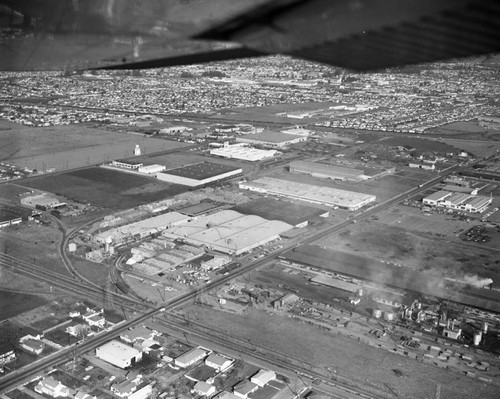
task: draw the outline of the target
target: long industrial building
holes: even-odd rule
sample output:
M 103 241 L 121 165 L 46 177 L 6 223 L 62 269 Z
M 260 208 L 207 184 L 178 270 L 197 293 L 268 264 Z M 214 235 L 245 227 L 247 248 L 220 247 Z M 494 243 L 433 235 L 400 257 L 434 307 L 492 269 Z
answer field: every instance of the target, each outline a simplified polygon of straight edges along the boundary
M 278 132 L 267 131 L 264 132 L 246 135 L 245 136 L 237 137 L 236 141 L 239 142 L 252 144 L 263 145 L 269 147 L 280 148 L 307 140 L 307 136 L 301 136 L 290 134 Z
M 310 175 L 314 177 L 345 181 L 361 181 L 384 176 L 388 174 L 394 173 L 394 168 L 385 169 L 359 169 L 346 167 L 337 165 L 318 162 L 298 161 L 294 161 L 289 164 L 290 173 L 301 173 Z
M 273 157 L 277 154 L 277 150 L 265 150 L 253 148 L 244 143 L 238 143 L 240 144 L 226 145 L 223 147 L 210 150 L 210 154 L 226 158 L 230 158 L 249 161 L 253 162 Z
M 172 169 L 156 174 L 156 178 L 160 180 L 172 183 L 195 187 L 221 180 L 238 175 L 242 173 L 242 169 L 231 166 L 209 162 L 202 162 L 173 169 Z
M 376 195 L 360 193 L 327 187 L 323 187 L 300 183 L 269 177 L 262 177 L 258 179 L 250 182 L 241 182 L 238 188 L 268 194 L 282 196 L 290 198 L 334 207 L 338 207 L 352 211 L 356 210 L 372 202 L 376 201 Z
M 281 233 L 293 228 L 293 226 L 284 222 L 274 220 L 270 221 L 261 217 L 253 215 L 243 215 L 238 212 L 230 210 L 225 210 L 217 213 L 197 218 L 177 226 L 171 228 L 162 234 L 174 239 L 180 239 L 190 244 L 201 246 L 227 254 L 239 255 L 252 249 L 279 238 Z
M 111 229 L 95 234 L 93 238 L 95 242 L 102 244 L 108 243 L 118 245 L 126 242 L 130 242 L 136 239 L 141 239 L 162 231 L 172 226 L 180 224 L 189 220 L 189 217 L 177 212 L 168 213 Z
M 492 202 L 492 198 L 484 196 L 476 195 L 465 193 L 455 192 L 440 190 L 422 199 L 422 202 L 427 205 L 434 206 L 444 207 L 449 209 L 458 210 L 474 213 L 483 213 Z

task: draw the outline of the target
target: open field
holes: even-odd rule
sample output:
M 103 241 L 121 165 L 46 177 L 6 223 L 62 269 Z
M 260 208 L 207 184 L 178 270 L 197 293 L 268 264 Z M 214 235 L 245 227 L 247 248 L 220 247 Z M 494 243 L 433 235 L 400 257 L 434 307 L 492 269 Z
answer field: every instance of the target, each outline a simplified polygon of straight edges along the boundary
M 288 104 L 279 104 L 267 106 L 234 108 L 220 111 L 219 113 L 212 115 L 215 118 L 223 118 L 233 122 L 239 122 L 252 121 L 264 123 L 268 122 L 271 123 L 296 124 L 299 122 L 303 124 L 313 122 L 323 118 L 321 116 L 309 118 L 304 118 L 300 119 L 277 115 L 278 113 L 308 110 L 311 111 L 326 108 L 333 105 L 337 105 L 339 104 L 328 102 L 319 103 L 315 102 L 310 103 Z
M 463 121 L 461 122 L 455 122 L 431 129 L 425 132 L 435 135 L 458 138 L 462 138 L 470 140 L 487 138 L 491 140 L 500 140 L 500 132 L 498 131 L 485 129 L 476 121 L 469 121 L 467 122 Z
M 457 139 L 445 138 L 441 141 L 443 142 L 466 151 L 469 152 L 478 158 L 487 157 L 497 153 L 500 148 L 500 142 L 489 141 L 485 141 L 465 139 Z M 498 134 L 500 140 L 500 131 Z
M 185 312 L 195 311 L 199 323 L 215 329 L 225 326 L 221 331 L 226 331 L 231 336 L 250 340 L 256 345 L 277 351 L 323 370 L 329 368 L 335 371 L 337 375 L 353 380 L 356 385 L 383 392 L 389 397 L 396 397 L 417 399 L 435 397 L 437 384 L 441 384 L 441 397 L 452 398 L 469 398 L 473 397 L 496 398 L 498 393 L 498 387 L 470 379 L 459 378 L 457 374 L 432 366 L 428 366 L 415 360 L 365 345 L 345 336 L 328 334 L 321 330 L 291 319 L 251 309 L 241 315 L 217 311 L 209 307 L 191 306 Z M 401 376 L 393 370 L 404 370 Z
M 402 136 L 397 136 L 395 135 L 390 137 L 384 138 L 378 143 L 388 146 L 403 146 L 411 148 L 415 148 L 416 151 L 423 152 L 450 153 L 449 152 L 455 153 L 461 148 L 457 148 L 450 144 L 430 139 L 425 138 Z
M 2 241 L 7 254 L 51 271 L 55 271 L 62 274 L 69 275 L 58 253 L 58 249 L 61 238 L 61 233 L 58 228 L 54 223 L 48 226 L 32 223 L 31 222 L 6 229 L 0 230 L 0 241 Z
M 433 232 L 429 233 L 412 232 L 405 229 L 374 222 L 363 222 L 345 229 L 326 238 L 317 243 L 324 247 L 365 256 L 369 258 L 397 263 L 418 270 L 431 270 L 441 275 L 453 277 L 462 277 L 466 273 L 489 277 L 496 281 L 500 279 L 499 267 L 500 263 L 498 252 L 472 245 L 467 245 L 456 238 L 450 239 L 441 237 L 440 233 Z
M 87 127 L 83 125 L 74 125 L 34 128 L 18 125 L 7 124 L 5 130 L 0 130 L 0 136 L 2 143 L 0 150 L 0 160 L 22 167 L 26 167 L 31 169 L 44 170 L 51 168 L 58 170 L 64 170 L 97 164 L 120 158 L 125 158 L 133 156 L 133 151 L 136 144 L 141 146 L 143 154 L 179 149 L 188 146 L 183 143 L 158 139 L 131 134 L 113 132 L 99 128 Z M 6 124 L 0 121 L 0 127 Z
M 140 176 L 104 168 L 94 167 L 61 174 L 40 176 L 23 183 L 28 187 L 34 188 L 64 196 L 71 199 L 85 203 L 90 203 L 99 207 L 115 210 L 128 209 L 146 203 L 155 201 L 187 191 L 187 187 L 163 182 L 151 177 Z
M 16 316 L 29 310 L 31 310 L 43 305 L 47 302 L 44 298 L 35 295 L 18 293 L 7 291 L 0 290 L 0 321 Z

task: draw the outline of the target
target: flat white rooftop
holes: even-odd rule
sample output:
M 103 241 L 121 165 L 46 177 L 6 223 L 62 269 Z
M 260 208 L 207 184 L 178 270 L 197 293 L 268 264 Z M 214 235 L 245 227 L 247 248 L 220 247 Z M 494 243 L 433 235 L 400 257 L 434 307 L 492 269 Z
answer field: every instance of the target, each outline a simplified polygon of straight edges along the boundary
M 239 185 L 241 189 L 246 189 L 259 192 L 285 196 L 291 198 L 308 201 L 309 202 L 341 207 L 351 210 L 356 210 L 367 204 L 376 200 L 376 196 L 374 195 L 355 192 L 328 187 L 311 185 L 269 177 L 262 177 L 251 182 L 244 182 Z
M 294 227 L 284 222 L 273 220 L 271 221 L 255 215 L 244 215 L 232 210 L 225 210 L 217 213 L 201 217 L 171 228 L 168 233 L 173 236 L 184 239 L 189 242 L 198 245 L 202 245 L 226 253 L 233 253 L 237 254 L 277 238 L 279 234 Z

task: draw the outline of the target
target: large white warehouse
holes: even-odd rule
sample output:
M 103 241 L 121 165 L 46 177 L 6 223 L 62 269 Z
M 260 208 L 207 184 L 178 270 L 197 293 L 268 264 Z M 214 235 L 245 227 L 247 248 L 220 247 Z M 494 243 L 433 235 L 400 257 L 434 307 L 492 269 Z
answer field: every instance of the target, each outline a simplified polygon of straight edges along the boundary
M 265 150 L 253 148 L 244 143 L 240 143 L 238 144 L 228 145 L 221 148 L 214 149 L 210 151 L 210 154 L 226 158 L 231 158 L 249 161 L 253 161 L 252 162 L 274 157 L 278 153 L 277 150 Z
M 96 348 L 96 357 L 97 357 L 120 368 L 124 369 L 129 367 L 140 361 L 142 358 L 142 353 L 136 349 L 130 346 L 115 340 L 113 340 L 105 344 L 100 347 Z
M 160 232 L 170 227 L 187 221 L 189 217 L 177 212 L 170 212 L 161 215 L 146 219 L 126 225 L 121 226 L 98 233 L 94 237 L 94 241 L 101 244 L 112 243 L 116 245 L 150 236 L 158 232 Z
M 240 189 L 244 189 L 264 193 L 281 196 L 334 207 L 335 206 L 353 211 L 361 208 L 369 203 L 376 201 L 375 195 L 361 193 L 321 186 L 310 185 L 291 181 L 268 177 L 262 177 L 258 179 L 250 182 L 241 182 L 239 185 Z
M 293 228 L 293 226 L 281 221 L 270 221 L 261 217 L 253 215 L 244 215 L 238 212 L 230 210 L 225 210 L 217 213 L 197 218 L 187 223 L 171 228 L 164 234 L 175 238 L 179 238 L 194 245 L 202 245 L 210 249 L 229 254 L 233 254 L 237 255 L 249 251 L 254 248 L 279 238 L 280 234 Z

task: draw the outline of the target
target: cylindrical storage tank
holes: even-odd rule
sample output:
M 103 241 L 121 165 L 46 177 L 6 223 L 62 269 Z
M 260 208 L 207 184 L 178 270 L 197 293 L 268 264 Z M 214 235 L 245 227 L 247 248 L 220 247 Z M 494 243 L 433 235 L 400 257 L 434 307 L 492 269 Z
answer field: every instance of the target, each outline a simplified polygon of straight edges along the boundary
M 389 311 L 385 311 L 387 312 L 384 312 L 384 317 L 386 321 L 393 321 L 395 316 L 394 312 Z
M 480 343 L 482 339 L 482 333 L 481 331 L 477 331 L 476 333 L 475 331 L 473 338 L 473 342 L 474 346 L 478 346 Z
M 378 318 L 380 318 L 382 315 L 382 311 L 379 309 L 373 309 L 373 317 Z
M 447 311 L 445 310 L 444 309 L 441 313 L 441 320 L 442 322 L 446 322 L 447 320 Z
M 484 321 L 482 324 L 482 331 L 483 333 L 487 333 L 488 329 L 488 322 Z

